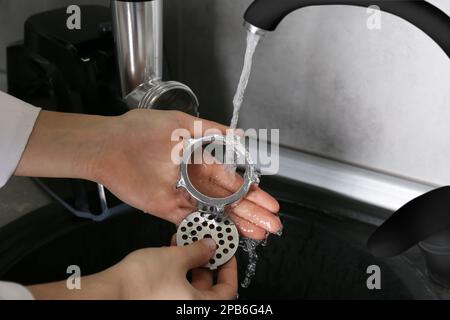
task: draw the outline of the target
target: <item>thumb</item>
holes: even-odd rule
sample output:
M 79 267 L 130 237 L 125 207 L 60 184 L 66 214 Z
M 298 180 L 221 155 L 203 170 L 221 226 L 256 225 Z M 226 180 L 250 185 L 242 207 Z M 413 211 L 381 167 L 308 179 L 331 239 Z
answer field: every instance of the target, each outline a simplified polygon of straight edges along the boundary
M 180 260 L 183 266 L 188 270 L 199 267 L 203 266 L 208 263 L 210 258 L 212 257 L 215 252 L 216 248 L 216 244 L 214 240 L 210 238 L 205 238 L 201 240 L 189 245 L 181 247 L 178 247 L 179 249 Z

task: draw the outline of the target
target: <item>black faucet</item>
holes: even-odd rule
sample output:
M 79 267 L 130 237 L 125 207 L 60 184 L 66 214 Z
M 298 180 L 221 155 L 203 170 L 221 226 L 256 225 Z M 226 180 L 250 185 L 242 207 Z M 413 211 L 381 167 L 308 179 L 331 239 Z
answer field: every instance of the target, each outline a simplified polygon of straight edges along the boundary
M 332 5 L 347 5 L 365 7 L 376 5 L 383 11 L 393 14 L 404 19 L 419 28 L 437 43 L 445 52 L 450 58 L 450 20 L 448 15 L 433 5 L 423 0 L 255 0 L 248 8 L 244 15 L 244 19 L 253 32 L 274 31 L 285 16 L 292 12 L 302 8 L 313 6 Z
M 450 288 L 450 186 L 446 186 L 431 191 L 420 196 L 412 200 L 400 208 L 389 218 L 372 234 L 367 243 L 367 248 L 375 255 L 381 257 L 391 257 L 399 254 L 417 244 L 424 256 L 427 264 L 428 273 L 431 279 L 437 283 L 447 288 Z
M 378 228 L 368 241 L 367 246 L 374 255 L 382 257 L 390 257 L 400 254 L 417 243 L 426 259 L 429 276 L 432 280 L 445 287 L 450 288 L 450 185 L 429 192 L 411 201 L 398 210 Z M 411 23 L 423 31 L 439 45 L 450 59 L 450 17 L 445 13 L 428 2 L 421 0 L 268 0 L 255 0 L 246 11 L 244 17 L 248 30 L 257 34 L 275 30 L 284 17 L 295 10 L 310 6 L 329 5 L 347 5 L 367 7 L 377 5 L 381 10 L 398 16 Z

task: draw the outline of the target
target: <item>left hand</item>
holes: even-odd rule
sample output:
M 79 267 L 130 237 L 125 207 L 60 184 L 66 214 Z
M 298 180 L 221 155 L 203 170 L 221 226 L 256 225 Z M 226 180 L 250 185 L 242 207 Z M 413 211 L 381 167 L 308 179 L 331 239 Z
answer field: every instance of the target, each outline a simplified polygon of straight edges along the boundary
M 193 244 L 180 247 L 175 246 L 158 248 L 146 248 L 134 251 L 117 264 L 101 272 L 92 275 L 84 276 L 80 279 L 81 286 L 80 290 L 68 290 L 65 281 L 34 285 L 27 287 L 36 299 L 106 299 L 110 300 L 115 299 L 186 300 L 216 300 L 235 299 L 237 292 L 237 266 L 235 257 L 217 269 L 217 284 L 213 284 L 213 276 L 211 271 L 203 267 L 214 254 L 216 249 L 216 245 L 213 239 L 203 239 Z M 192 269 L 192 280 L 190 283 L 186 278 L 186 273 Z

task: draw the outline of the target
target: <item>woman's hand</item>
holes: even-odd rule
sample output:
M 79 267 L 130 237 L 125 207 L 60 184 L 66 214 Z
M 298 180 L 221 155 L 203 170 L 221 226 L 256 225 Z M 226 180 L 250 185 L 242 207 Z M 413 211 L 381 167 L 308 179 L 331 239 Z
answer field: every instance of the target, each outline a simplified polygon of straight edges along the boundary
M 176 189 L 175 185 L 179 177 L 179 167 L 171 160 L 172 150 L 180 141 L 171 141 L 173 130 L 185 129 L 194 137 L 194 121 L 201 120 L 183 113 L 172 111 L 146 110 L 134 110 L 116 118 L 58 113 L 42 111 L 38 118 L 15 175 L 78 178 L 91 180 L 102 184 L 123 201 L 141 210 L 177 224 L 186 216 L 195 209 L 195 204 L 182 189 Z M 232 216 L 242 235 L 256 239 L 263 239 L 266 231 L 274 233 L 281 229 L 281 223 L 277 215 L 279 206 L 276 200 L 258 187 L 253 187 L 244 199 L 232 208 Z M 202 190 L 207 190 L 215 196 L 224 196 L 234 193 L 241 186 L 241 177 L 224 171 L 222 165 L 204 166 L 194 166 L 190 173 L 192 179 L 202 181 Z M 203 132 L 209 129 L 216 129 L 225 134 L 226 127 L 210 121 L 202 120 L 202 125 Z
M 130 254 L 114 266 L 99 273 L 81 278 L 81 290 L 68 290 L 65 281 L 46 284 L 29 286 L 28 288 L 36 299 L 159 299 L 163 300 L 174 299 L 178 300 L 203 299 L 211 299 L 220 300 L 236 298 L 237 290 L 237 268 L 235 258 L 218 268 L 217 283 L 213 284 L 212 271 L 200 267 L 206 264 L 215 252 L 216 245 L 213 239 L 204 239 L 191 245 L 180 247 L 174 246 L 170 247 L 141 249 Z M 186 278 L 186 273 L 192 269 L 192 279 L 191 284 Z

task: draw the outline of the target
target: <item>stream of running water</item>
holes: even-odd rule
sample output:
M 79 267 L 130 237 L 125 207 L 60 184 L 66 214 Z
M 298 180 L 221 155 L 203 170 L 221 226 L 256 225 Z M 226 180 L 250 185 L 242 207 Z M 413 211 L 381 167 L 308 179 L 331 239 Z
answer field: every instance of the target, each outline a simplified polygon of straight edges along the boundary
M 248 31 L 247 34 L 247 45 L 244 59 L 244 63 L 243 67 L 239 81 L 233 100 L 233 112 L 232 119 L 230 125 L 230 129 L 236 129 L 238 123 L 239 117 L 239 112 L 241 108 L 249 79 L 251 71 L 252 65 L 253 56 L 255 52 L 257 46 L 262 36 Z
M 238 123 L 240 110 L 243 102 L 251 71 L 253 56 L 260 39 L 261 35 L 256 34 L 249 31 L 247 33 L 247 43 L 244 60 L 244 64 L 236 91 L 233 100 L 233 113 L 230 125 L 230 129 L 236 129 Z M 268 233 L 264 240 L 256 240 L 244 237 L 241 238 L 239 245 L 248 256 L 248 260 L 244 278 L 241 282 L 241 287 L 246 288 L 250 285 L 252 277 L 255 275 L 258 258 L 256 248 L 261 245 L 265 245 L 267 242 Z M 234 164 L 234 156 L 231 152 L 230 154 L 233 158 L 228 158 L 226 168 L 229 173 L 234 175 L 236 170 L 236 164 Z M 234 136 L 229 138 L 235 139 Z
M 230 130 L 236 130 L 239 118 L 239 114 L 244 98 L 245 93 L 248 83 L 251 72 L 252 66 L 253 56 L 255 52 L 257 46 L 261 38 L 261 35 L 253 33 L 249 31 L 247 33 L 247 42 L 244 60 L 244 64 L 242 70 L 238 84 L 233 100 L 233 113 L 232 118 L 230 124 Z M 226 163 L 225 168 L 230 174 L 234 174 L 236 170 L 236 165 L 234 159 L 234 152 L 230 152 L 226 154 Z M 227 136 L 228 141 L 236 139 L 240 139 L 232 134 Z

